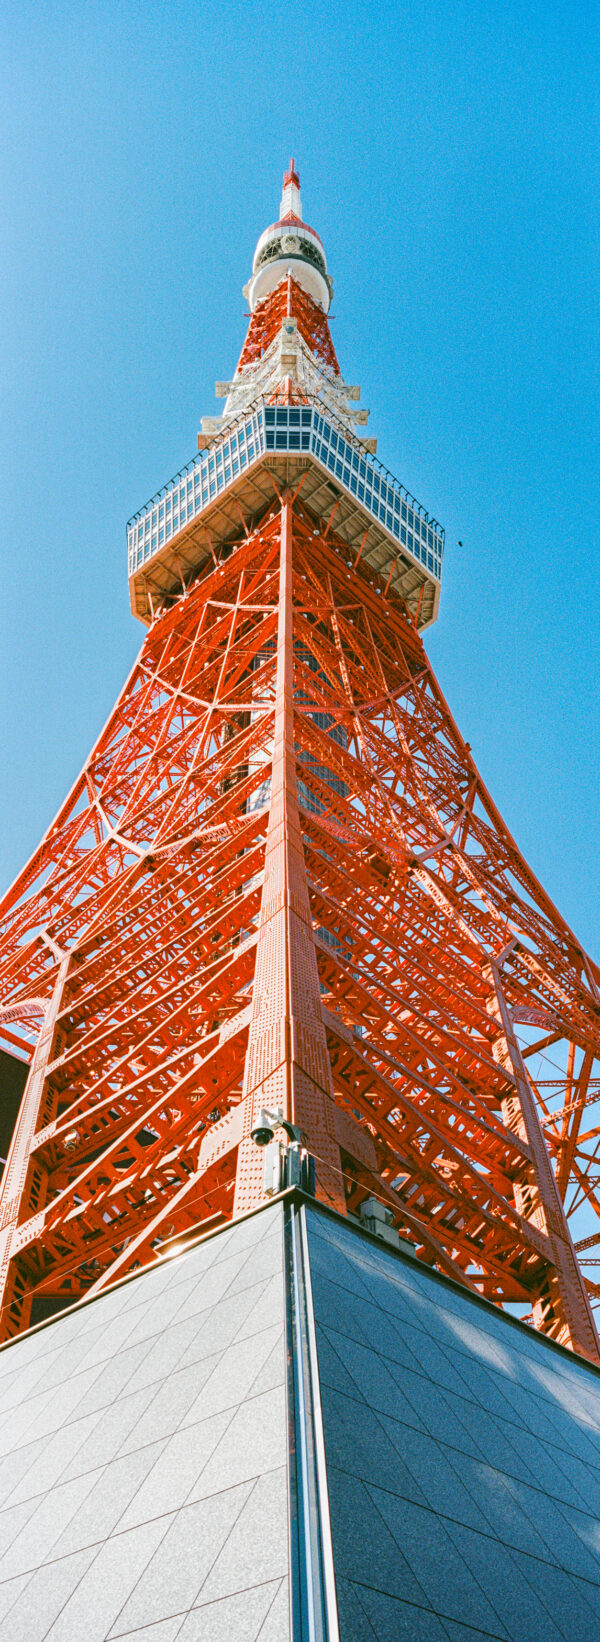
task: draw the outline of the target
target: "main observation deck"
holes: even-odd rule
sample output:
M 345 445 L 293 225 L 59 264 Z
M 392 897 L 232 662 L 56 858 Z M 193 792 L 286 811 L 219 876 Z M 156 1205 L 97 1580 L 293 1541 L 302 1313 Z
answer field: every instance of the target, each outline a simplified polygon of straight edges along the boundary
M 127 528 L 128 570 L 133 614 L 148 623 L 153 610 L 180 589 L 184 578 L 209 559 L 212 531 L 220 540 L 239 534 L 241 520 L 259 515 L 278 494 L 278 482 L 292 483 L 303 473 L 302 502 L 322 518 L 336 506 L 335 530 L 387 584 L 399 592 L 424 628 L 437 616 L 444 545 L 444 529 L 337 418 L 318 404 L 279 406 L 260 401 L 222 432 L 129 520 Z

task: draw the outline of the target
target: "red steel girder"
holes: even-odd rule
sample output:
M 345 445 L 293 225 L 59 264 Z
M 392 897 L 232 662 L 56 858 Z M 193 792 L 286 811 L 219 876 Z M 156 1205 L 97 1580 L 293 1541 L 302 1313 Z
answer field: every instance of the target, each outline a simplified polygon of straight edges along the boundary
M 316 1158 L 318 1194 L 354 1214 L 367 1194 L 382 1195 L 418 1253 L 493 1300 L 530 1306 L 536 1325 L 592 1358 L 599 1352 L 589 1301 L 572 1247 L 566 1212 L 583 1197 L 598 1214 L 595 1119 L 582 1134 L 582 1114 L 598 1087 L 591 1072 L 600 1048 L 599 974 L 532 875 L 492 803 L 439 690 L 418 634 L 399 597 L 359 562 L 354 568 L 334 530 L 288 494 L 267 518 L 245 522 L 238 541 L 156 615 L 122 695 L 62 810 L 0 907 L 0 1005 L 43 1010 L 43 1022 L 2 1188 L 0 1236 L 3 1336 L 24 1327 L 46 1299 L 65 1302 L 156 1256 L 163 1238 L 242 1211 L 262 1197 L 262 1161 L 249 1136 L 257 1107 L 281 1104 Z M 544 1046 L 571 1045 L 556 1121 L 517 1031 L 528 1021 Z
M 321 365 L 339 375 L 339 367 L 326 316 L 318 304 L 290 274 L 283 278 L 269 295 L 259 302 L 251 316 L 247 334 L 237 368 L 238 373 L 262 357 L 267 351 L 286 318 L 296 319 L 298 330 Z

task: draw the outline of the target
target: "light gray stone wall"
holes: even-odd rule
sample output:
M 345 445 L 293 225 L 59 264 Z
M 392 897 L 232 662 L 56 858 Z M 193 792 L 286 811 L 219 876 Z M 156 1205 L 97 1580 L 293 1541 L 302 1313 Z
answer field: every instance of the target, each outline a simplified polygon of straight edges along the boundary
M 344 1224 L 308 1208 L 309 1245 L 342 1642 L 489 1642 L 597 1642 L 600 1632 L 600 1375 L 416 1264 L 387 1252 Z
M 287 1464 L 282 1206 L 269 1208 L 0 1351 L 0 1642 L 289 1642 Z M 404 1260 L 310 1205 L 307 1218 L 341 1642 L 595 1642 L 600 1636 L 600 1376 L 409 1260 Z
M 53 1322 L 0 1352 L 0 1637 L 3 1642 L 246 1642 L 289 1642 L 286 1429 L 281 1205 L 276 1205 Z

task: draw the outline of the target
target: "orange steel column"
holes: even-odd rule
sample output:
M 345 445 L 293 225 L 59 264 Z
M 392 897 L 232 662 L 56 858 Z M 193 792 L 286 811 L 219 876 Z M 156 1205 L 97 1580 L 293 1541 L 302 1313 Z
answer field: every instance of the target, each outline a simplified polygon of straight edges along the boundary
M 554 1283 L 558 1291 L 560 1312 L 564 1318 L 564 1342 L 597 1363 L 600 1359 L 600 1343 L 589 1299 L 575 1253 L 555 1174 L 552 1169 L 533 1096 L 504 995 L 498 966 L 492 962 L 490 969 L 493 977 L 499 1012 L 516 1087 L 526 1136 L 530 1148 L 538 1193 L 542 1227 L 549 1239 L 555 1271 Z
M 60 962 L 52 998 L 48 1006 L 33 1058 L 2 1181 L 0 1217 L 0 1287 L 2 1318 L 2 1338 L 10 1337 L 29 1325 L 32 1295 L 14 1260 L 26 1238 L 19 1236 L 19 1225 L 27 1221 L 27 1239 L 37 1216 L 43 1222 L 46 1177 L 31 1151 L 35 1135 L 54 1116 L 56 1102 L 48 1084 L 48 1071 L 53 1059 L 57 1027 L 71 956 L 65 953 Z
M 288 496 L 282 502 L 275 712 L 270 810 L 250 1026 L 244 1079 L 245 1131 L 238 1154 L 234 1215 L 248 1210 L 263 1198 L 263 1155 L 249 1135 L 260 1108 L 281 1109 L 285 1117 L 299 1127 L 316 1162 L 317 1194 L 342 1212 L 345 1208 L 340 1152 L 336 1137 L 336 1112 L 324 1024 L 298 808 L 294 728 L 292 556 L 293 542 L 293 507 Z

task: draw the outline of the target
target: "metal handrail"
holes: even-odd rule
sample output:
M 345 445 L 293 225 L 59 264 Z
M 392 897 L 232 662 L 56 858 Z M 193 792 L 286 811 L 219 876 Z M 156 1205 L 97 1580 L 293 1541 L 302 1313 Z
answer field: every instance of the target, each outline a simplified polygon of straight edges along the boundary
M 131 515 L 127 522 L 127 531 L 156 506 L 183 480 L 196 470 L 208 454 L 216 454 L 220 446 L 240 425 L 253 415 L 262 416 L 266 409 L 288 409 L 262 397 L 249 404 L 221 430 L 207 450 L 196 453 L 155 493 Z M 388 485 L 402 496 L 423 521 L 434 529 L 443 543 L 445 539 L 444 528 L 380 460 L 374 453 L 366 451 L 363 443 L 355 432 L 346 425 L 336 413 L 321 405 L 320 401 L 313 399 L 306 401 L 308 405 L 331 424 L 337 434 L 341 434 L 372 470 L 376 470 Z

